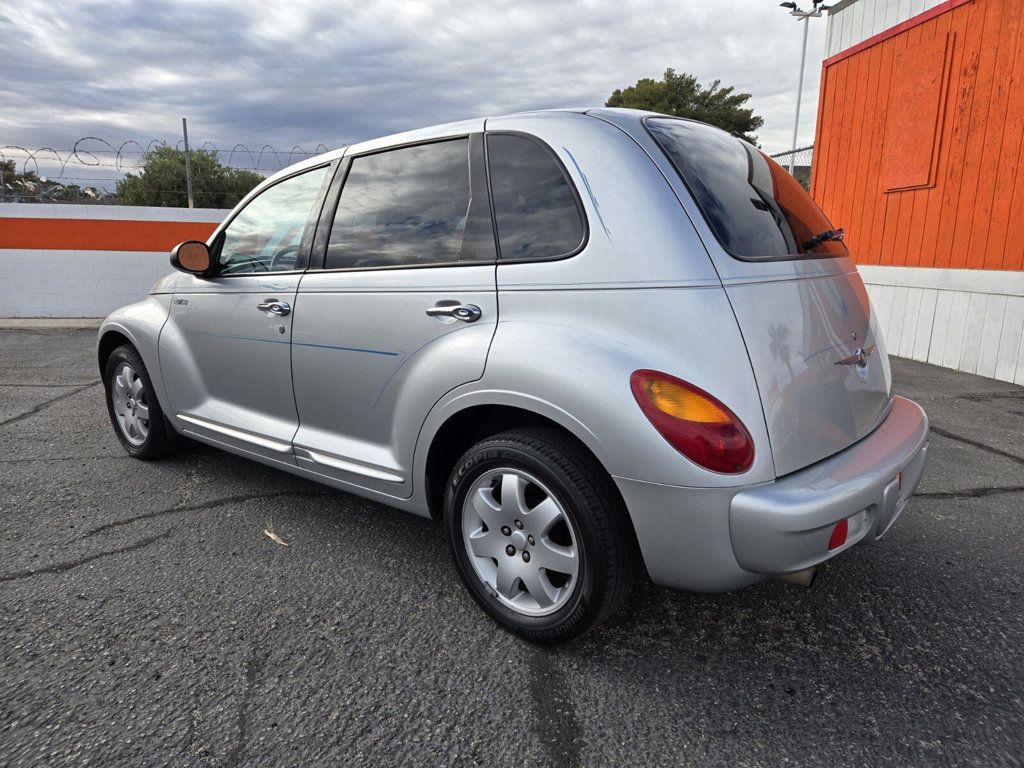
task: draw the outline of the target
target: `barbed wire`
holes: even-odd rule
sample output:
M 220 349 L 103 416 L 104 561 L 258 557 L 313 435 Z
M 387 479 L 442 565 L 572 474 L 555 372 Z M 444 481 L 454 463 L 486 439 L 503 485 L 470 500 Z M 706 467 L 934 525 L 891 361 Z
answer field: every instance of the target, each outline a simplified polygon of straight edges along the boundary
M 117 183 L 118 179 L 105 177 L 67 176 L 68 167 L 91 168 L 110 168 L 116 173 L 125 174 L 139 170 L 146 155 L 160 148 L 173 146 L 161 139 L 153 139 L 144 144 L 131 138 L 117 146 L 100 137 L 87 136 L 77 139 L 69 149 L 48 147 L 33 148 L 16 145 L 0 145 L 0 163 L 10 160 L 15 161 L 16 172 L 20 161 L 22 176 L 30 172 L 39 177 L 41 166 L 58 169 L 55 174 L 46 173 L 46 182 L 67 186 L 64 182 L 79 181 L 106 182 L 90 186 L 107 193 L 109 186 Z M 311 152 L 297 144 L 286 152 L 265 143 L 257 151 L 242 143 L 237 143 L 229 150 L 216 146 L 212 141 L 205 141 L 197 146 L 193 144 L 189 149 L 216 153 L 222 165 L 241 170 L 250 170 L 266 175 L 304 159 L 330 151 L 324 143 L 318 143 Z M 184 142 L 180 140 L 173 145 L 176 151 L 184 151 Z M 249 165 L 240 161 L 248 158 Z

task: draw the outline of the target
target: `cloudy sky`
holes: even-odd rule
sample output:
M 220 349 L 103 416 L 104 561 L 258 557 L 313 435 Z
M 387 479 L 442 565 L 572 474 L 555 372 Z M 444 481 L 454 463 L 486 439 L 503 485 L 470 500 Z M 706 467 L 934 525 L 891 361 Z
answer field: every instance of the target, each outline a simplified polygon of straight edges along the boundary
M 787 150 L 791 137 L 802 24 L 771 0 L 522 0 L 506 3 L 495 0 L 290 0 L 286 2 L 227 0 L 137 0 L 103 1 L 3 0 L 0 15 L 0 145 L 66 148 L 81 136 L 99 136 L 116 146 L 128 139 L 177 141 L 181 116 L 188 116 L 191 142 L 229 148 L 240 142 L 254 148 L 269 144 L 286 151 L 294 145 L 335 147 L 352 141 L 461 118 L 556 106 L 601 105 L 613 90 L 645 77 L 659 77 L 666 67 L 695 74 L 703 81 L 719 79 L 753 95 L 750 104 L 766 121 L 759 135 L 766 151 Z M 812 143 L 826 18 L 811 20 L 799 144 Z

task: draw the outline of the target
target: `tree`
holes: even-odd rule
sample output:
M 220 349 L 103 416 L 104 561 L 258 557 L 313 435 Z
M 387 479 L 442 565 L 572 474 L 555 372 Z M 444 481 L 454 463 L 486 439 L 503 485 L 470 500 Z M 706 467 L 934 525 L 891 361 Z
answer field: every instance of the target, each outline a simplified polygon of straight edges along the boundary
M 0 201 L 27 202 L 80 202 L 85 198 L 92 201 L 103 199 L 103 194 L 93 187 L 81 187 L 76 184 L 65 184 L 59 179 L 49 179 L 38 175 L 35 171 L 24 169 L 21 173 L 17 172 L 14 160 L 2 160 L 0 167 Z
M 673 68 L 667 68 L 663 80 L 658 81 L 648 78 L 641 79 L 635 85 L 622 89 L 616 89 L 606 103 L 607 107 L 625 107 L 653 111 L 671 115 L 699 120 L 721 128 L 756 145 L 758 141 L 755 132 L 764 124 L 763 118 L 754 114 L 752 110 L 744 106 L 751 97 L 750 93 L 735 93 L 733 87 L 721 87 L 721 81 L 717 79 L 705 87 L 700 84 L 695 76 L 685 73 L 677 74 Z
M 16 173 L 16 168 L 14 160 L 0 160 L 0 201 L 4 200 L 7 194 L 13 193 L 13 184 Z
M 184 157 L 184 152 L 170 146 L 160 146 L 145 155 L 140 173 L 127 175 L 117 184 L 116 195 L 124 205 L 187 207 L 187 190 Z M 190 150 L 189 157 L 192 175 L 193 198 L 196 208 L 231 208 L 247 193 L 265 178 L 254 171 L 231 168 L 220 164 L 216 151 Z

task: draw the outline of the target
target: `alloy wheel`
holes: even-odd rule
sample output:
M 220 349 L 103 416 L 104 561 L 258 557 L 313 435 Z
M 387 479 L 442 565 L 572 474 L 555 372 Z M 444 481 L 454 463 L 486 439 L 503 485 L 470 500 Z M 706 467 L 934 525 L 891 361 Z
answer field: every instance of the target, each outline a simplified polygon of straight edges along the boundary
M 463 542 L 475 573 L 489 588 L 500 602 L 516 612 L 529 616 L 548 615 L 560 609 L 573 593 L 580 572 L 580 551 L 576 531 L 562 504 L 544 484 L 524 471 L 513 468 L 501 468 L 485 472 L 473 483 L 465 497 L 462 516 Z
M 129 363 L 121 363 L 115 370 L 111 387 L 111 399 L 117 423 L 124 437 L 134 446 L 141 446 L 147 439 L 149 432 L 149 408 L 145 390 L 138 372 Z

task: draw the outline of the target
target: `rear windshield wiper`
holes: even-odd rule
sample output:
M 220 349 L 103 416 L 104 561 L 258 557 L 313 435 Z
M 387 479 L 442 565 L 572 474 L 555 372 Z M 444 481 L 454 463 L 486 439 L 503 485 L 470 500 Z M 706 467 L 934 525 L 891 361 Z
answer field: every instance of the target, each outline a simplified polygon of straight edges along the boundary
M 829 241 L 842 241 L 845 235 L 844 230 L 840 228 L 835 230 L 827 230 L 813 237 L 809 240 L 803 243 L 802 247 L 805 251 L 814 249 L 823 243 Z

